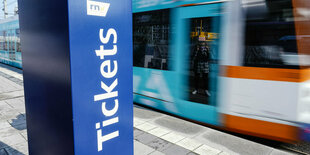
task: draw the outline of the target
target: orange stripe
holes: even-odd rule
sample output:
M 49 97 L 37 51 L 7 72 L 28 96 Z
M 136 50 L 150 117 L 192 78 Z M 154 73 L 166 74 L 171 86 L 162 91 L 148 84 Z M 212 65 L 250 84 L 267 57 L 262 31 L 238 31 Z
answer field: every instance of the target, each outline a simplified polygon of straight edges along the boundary
M 254 67 L 234 66 L 222 66 L 221 68 L 222 74 L 223 72 L 222 76 L 234 78 L 254 79 L 261 80 L 281 81 L 292 82 L 303 82 L 309 80 L 310 80 L 310 69 L 288 69 L 270 68 Z
M 281 141 L 286 142 L 294 142 L 298 141 L 298 129 L 297 127 L 283 124 L 275 123 L 264 121 L 253 119 L 235 116 L 231 115 L 223 114 L 223 118 L 224 124 L 228 129 L 232 131 L 246 134 L 265 138 Z
M 310 69 L 301 69 L 300 72 L 300 81 L 302 82 L 306 81 L 310 79 Z
M 200 5 L 198 4 L 183 4 L 185 5 L 180 5 L 180 7 L 184 7 L 193 6 Z

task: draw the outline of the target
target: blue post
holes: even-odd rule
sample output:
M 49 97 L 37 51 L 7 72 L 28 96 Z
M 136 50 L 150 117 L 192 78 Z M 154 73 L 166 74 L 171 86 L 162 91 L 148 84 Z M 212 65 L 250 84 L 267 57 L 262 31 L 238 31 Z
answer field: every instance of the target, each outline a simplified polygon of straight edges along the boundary
M 21 37 L 21 44 L 23 60 L 24 83 L 29 150 L 30 155 L 57 154 L 57 155 L 84 154 L 94 155 L 99 154 L 124 154 L 128 155 L 133 154 L 133 113 L 132 90 L 132 23 L 131 0 L 19 0 L 19 6 Z

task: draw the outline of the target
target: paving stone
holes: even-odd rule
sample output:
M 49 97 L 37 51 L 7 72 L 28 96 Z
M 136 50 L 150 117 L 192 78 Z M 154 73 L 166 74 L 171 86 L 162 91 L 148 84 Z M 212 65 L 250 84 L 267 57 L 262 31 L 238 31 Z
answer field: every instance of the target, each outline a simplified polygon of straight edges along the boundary
M 5 74 L 1 72 L 0 71 L 0 76 L 4 77 L 9 80 L 22 87 L 23 87 L 24 83 L 23 84 L 23 80 L 19 79 L 9 75 Z M 20 88 L 13 87 L 13 88 L 20 89 Z
M 142 124 L 135 127 L 143 131 L 148 131 L 152 129 L 156 128 L 156 126 L 150 123 L 146 122 Z
M 11 105 L 14 104 L 23 104 L 23 98 L 25 97 L 20 97 L 18 98 L 11 99 L 4 101 L 7 103 Z
M 27 133 L 27 131 L 25 130 L 23 131 L 20 132 L 20 133 L 26 141 L 28 140 Z
M 178 145 L 192 151 L 202 145 L 203 144 L 189 138 L 186 138 L 182 140 L 177 143 L 177 145 Z
M 5 120 L 0 120 L 0 130 L 6 128 L 7 128 L 12 126 Z M 0 116 L 1 118 L 1 114 L 0 112 Z
M 7 122 L 7 117 L 6 119 L 7 116 L 3 113 L 0 111 L 0 122 Z M 0 123 L 0 128 L 5 128 L 1 126 L 1 125 Z
M 5 65 L 1 64 L 0 65 L 1 65 L 0 68 L 0 72 L 4 73 L 5 74 L 21 80 L 23 80 L 23 77 L 22 70 Z
M 166 155 L 164 153 L 157 151 L 155 151 L 149 154 L 150 155 Z
M 220 153 L 221 151 L 206 145 L 203 145 L 201 146 L 195 150 L 193 151 L 196 153 L 203 155 L 216 155 Z
M 223 151 L 218 155 L 231 155 L 228 153 Z
M 159 127 L 152 129 L 149 131 L 148 132 L 158 137 L 161 137 L 171 132 L 172 131 Z
M 20 87 L 20 86 L 11 81 L 8 81 L 10 80 L 4 78 L 0 76 L 0 94 L 2 94 L 10 92 L 16 91 L 22 88 L 18 88 L 16 86 L 18 86 Z M 2 96 L 0 99 L 3 100 Z M 15 86 L 13 85 L 17 85 Z
M 140 135 L 146 133 L 141 130 L 134 128 L 134 137 L 136 137 Z
M 145 145 L 145 144 L 140 143 L 142 142 L 134 141 L 134 155 L 146 155 L 150 154 L 150 153 L 155 151 L 154 149 L 150 147 Z
M 137 118 L 152 120 L 150 119 L 155 119 L 160 117 L 164 115 L 162 114 L 157 112 L 151 111 L 147 109 L 140 107 L 138 108 L 134 108 L 134 117 L 139 117 Z
M 27 142 L 23 142 L 25 143 L 22 143 L 15 145 L 11 147 L 5 148 L 9 155 L 27 155 L 28 153 L 28 146 Z
M 17 83 L 17 84 L 23 87 L 24 83 L 23 85 L 23 81 L 19 81 L 15 83 Z
M 1 129 L 0 130 L 0 137 L 6 137 L 11 136 L 15 134 L 18 134 L 19 132 L 19 131 L 11 126 L 9 126 L 9 127 Z
M 186 155 L 191 151 L 189 150 L 188 150 L 177 145 L 174 145 L 170 147 L 163 151 L 164 154 L 171 155 Z
M 21 98 L 17 98 L 24 104 L 25 104 L 25 100 L 24 97 L 19 97 Z
M 9 96 L 7 93 L 13 92 L 19 90 L 15 88 L 11 88 L 13 87 L 7 85 L 3 85 L 2 84 L 1 82 L 0 85 L 1 85 L 3 86 L 0 86 L 0 100 L 4 100 L 10 98 L 12 98 L 12 96 Z
M 134 127 L 135 127 L 142 124 L 146 122 L 145 120 L 141 120 L 141 119 L 134 118 L 133 121 L 134 119 Z
M 255 154 L 259 155 L 264 154 L 268 154 L 273 150 L 270 147 L 260 144 L 247 140 L 234 136 L 221 132 L 214 130 L 209 130 L 209 132 L 207 132 L 204 134 L 200 136 L 195 137 L 196 140 L 196 138 L 202 140 L 204 139 L 210 142 L 217 144 L 218 146 L 225 147 L 225 149 L 223 148 L 217 148 L 223 150 L 228 149 L 238 154 L 246 154 L 248 155 Z
M 157 138 L 153 140 L 147 144 L 149 146 L 158 151 L 162 152 L 169 147 L 173 145 L 175 145 L 171 143 L 160 138 Z
M 10 105 L 3 101 L 0 101 L 0 120 L 6 120 L 11 118 L 15 116 L 16 113 L 17 115 L 18 113 L 18 111 L 14 109 Z M 13 113 L 15 113 L 14 115 L 12 116 Z
M 26 142 L 24 138 L 19 134 L 13 134 L 15 135 L 4 137 L 0 137 L 0 149 L 3 148 L 14 145 L 21 143 Z
M 23 90 L 19 90 L 8 93 L 10 95 L 14 96 L 14 98 L 17 98 L 25 96 L 24 95 L 24 90 L 22 89 Z
M 0 92 L 10 91 L 20 89 L 21 89 L 23 88 L 19 85 L 11 81 L 7 78 L 2 76 L 0 76 L 0 80 L 1 88 L 2 88 Z
M 21 98 L 15 98 L 13 99 L 5 100 L 5 102 L 16 110 L 21 113 L 25 113 L 25 105 L 23 101 L 21 100 L 19 99 Z
M 161 137 L 163 139 L 172 143 L 176 143 L 180 141 L 186 137 L 182 137 L 184 136 L 178 134 L 174 132 L 172 132 L 170 133 L 165 135 Z
M 13 109 L 7 109 L 2 111 L 1 110 L 0 115 L 1 116 L 0 120 L 8 120 L 16 118 L 20 115 L 21 115 L 17 110 Z
M 13 107 L 8 104 L 3 100 L 4 101 L 0 101 L 0 111 L 3 111 L 9 109 L 13 109 Z
M 144 144 L 147 144 L 156 139 L 157 139 L 157 137 L 148 133 L 144 133 L 140 135 L 136 137 L 135 136 L 135 140 L 140 142 Z
M 186 155 L 198 155 L 198 154 L 194 152 L 190 152 Z
M 269 154 L 272 155 L 291 155 L 294 153 L 291 153 L 287 152 L 274 149 L 273 149 L 271 153 Z M 297 153 L 295 154 L 297 155 Z
M 1 93 L 0 96 L 0 100 L 4 100 L 11 99 L 24 96 L 24 94 L 23 90 L 16 90 L 14 91 L 9 91 L 11 92 L 6 91 L 5 93 Z
M 196 124 L 183 120 L 169 116 L 165 116 L 155 120 L 154 122 L 159 125 L 169 129 L 173 131 L 183 133 L 183 134 L 191 136 L 199 134 L 204 131 L 206 130 L 206 128 Z

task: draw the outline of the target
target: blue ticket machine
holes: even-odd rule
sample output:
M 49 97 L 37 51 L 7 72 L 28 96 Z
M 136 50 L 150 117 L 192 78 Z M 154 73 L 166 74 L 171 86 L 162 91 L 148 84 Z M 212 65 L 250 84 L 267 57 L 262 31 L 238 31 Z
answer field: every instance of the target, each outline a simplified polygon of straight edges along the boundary
M 132 23 L 131 0 L 19 0 L 19 9 L 21 36 L 21 44 L 23 60 L 24 83 L 29 149 L 30 155 L 42 155 L 46 154 L 57 155 L 68 155 L 72 154 L 85 155 L 94 155 L 99 154 L 116 155 L 120 154 L 129 155 L 133 154 L 133 113 L 132 90 Z

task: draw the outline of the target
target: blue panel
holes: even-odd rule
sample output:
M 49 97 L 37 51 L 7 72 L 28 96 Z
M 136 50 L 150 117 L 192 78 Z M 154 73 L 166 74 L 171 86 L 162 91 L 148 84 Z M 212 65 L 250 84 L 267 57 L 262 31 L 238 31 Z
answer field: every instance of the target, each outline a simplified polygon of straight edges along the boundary
M 133 113 L 132 90 L 132 23 L 131 0 L 100 0 L 96 1 L 76 0 L 69 0 L 69 22 L 71 69 L 73 112 L 74 140 L 75 154 L 80 154 L 82 155 L 89 154 L 93 155 L 98 154 L 105 154 L 110 155 L 115 154 L 124 154 L 129 155 L 133 154 Z
M 23 72 L 26 109 L 29 154 L 34 155 L 52 154 L 55 155 L 69 155 L 74 154 L 73 143 L 72 109 L 71 100 L 70 66 L 68 22 L 68 18 L 67 14 L 68 10 L 67 1 L 59 0 L 54 1 L 48 0 L 19 0 L 19 10 L 21 33 L 21 42 L 23 53 Z
M 101 1 L 79 0 L 55 1 L 45 0 L 29 0 L 25 1 L 21 0 L 19 4 L 20 12 L 21 36 L 23 55 L 24 81 L 29 147 L 30 154 L 102 154 L 133 154 L 133 127 L 132 84 L 132 25 L 131 0 L 125 0 Z M 10 57 L 6 51 L 1 51 L 1 56 Z M 20 55 L 15 55 L 16 60 L 20 60 Z M 7 26 L 0 27 L 4 30 Z

